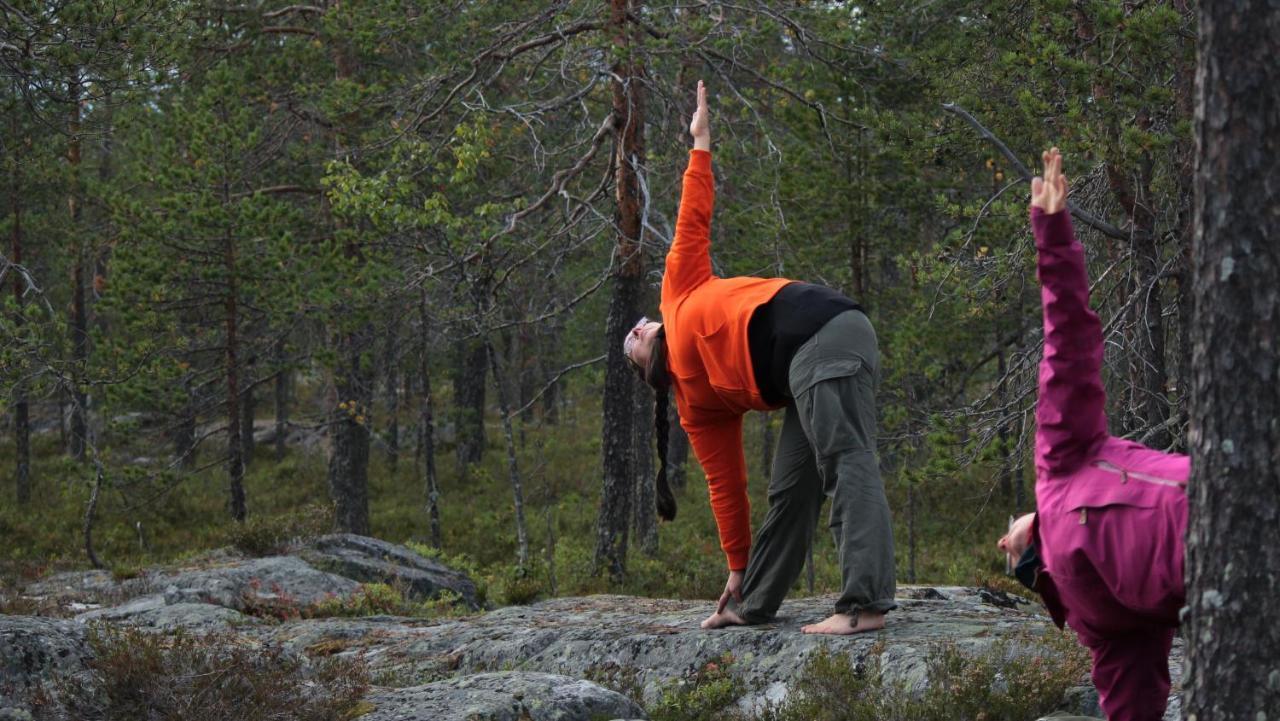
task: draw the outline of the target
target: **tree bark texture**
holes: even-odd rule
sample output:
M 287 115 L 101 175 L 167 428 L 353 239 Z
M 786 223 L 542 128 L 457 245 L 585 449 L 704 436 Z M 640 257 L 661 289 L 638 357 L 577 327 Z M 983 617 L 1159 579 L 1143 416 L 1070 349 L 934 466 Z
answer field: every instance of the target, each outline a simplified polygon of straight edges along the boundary
M 622 352 L 621 341 L 639 315 L 639 305 L 644 289 L 644 256 L 641 246 L 641 200 L 638 173 L 644 158 L 644 122 L 643 69 L 634 58 L 632 32 L 626 15 L 639 10 L 631 0 L 611 0 L 611 22 L 614 44 L 620 51 L 613 64 L 614 158 L 617 238 L 614 255 L 617 265 L 606 325 L 605 341 L 607 349 L 602 440 L 603 489 L 598 524 L 595 564 L 597 571 L 606 569 L 615 584 L 625 578 L 633 483 L 632 430 L 635 402 L 635 378 Z
M 1234 3 L 1201 3 L 1198 71 L 1199 92 L 1195 120 L 1199 151 L 1195 183 L 1194 288 L 1190 449 L 1193 460 L 1189 490 L 1190 514 L 1187 538 L 1187 668 L 1183 678 L 1184 718 L 1197 721 L 1280 718 L 1280 624 L 1275 623 L 1276 589 L 1280 587 L 1280 463 L 1280 214 L 1280 93 L 1280 63 L 1280 4 L 1258 0 Z

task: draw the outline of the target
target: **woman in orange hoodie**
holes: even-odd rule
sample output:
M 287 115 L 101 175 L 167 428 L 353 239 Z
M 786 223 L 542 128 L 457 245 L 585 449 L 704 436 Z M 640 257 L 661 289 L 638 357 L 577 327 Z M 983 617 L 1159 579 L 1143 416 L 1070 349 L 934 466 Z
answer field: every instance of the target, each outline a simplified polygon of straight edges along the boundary
M 673 389 L 682 424 L 706 476 L 729 576 L 715 613 L 703 622 L 704 629 L 770 621 L 803 567 L 824 496 L 833 498 L 829 524 L 838 547 L 842 572 L 842 591 L 831 618 L 802 628 L 805 632 L 847 634 L 884 628 L 884 614 L 896 606 L 891 520 L 875 453 L 876 423 L 874 392 L 879 373 L 879 356 L 874 329 L 858 305 L 833 289 L 779 278 L 717 278 L 711 271 L 709 230 L 714 201 L 706 88 L 699 81 L 697 107 L 689 129 L 695 141 L 687 169 L 674 240 L 666 259 L 661 300 L 662 323 L 642 318 L 624 339 L 624 352 L 643 379 L 656 390 L 658 401 L 656 421 L 661 466 L 657 477 L 659 514 L 673 519 L 676 503 L 666 482 L 666 390 Z M 769 489 L 770 511 L 752 543 L 741 420 L 746 411 L 786 408 Z

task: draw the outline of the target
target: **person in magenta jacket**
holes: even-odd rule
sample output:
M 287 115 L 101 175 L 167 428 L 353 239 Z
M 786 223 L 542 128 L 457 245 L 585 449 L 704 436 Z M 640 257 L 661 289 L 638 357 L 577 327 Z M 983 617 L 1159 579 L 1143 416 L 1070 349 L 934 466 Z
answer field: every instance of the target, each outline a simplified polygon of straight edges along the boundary
M 1037 251 L 1043 310 L 1044 350 L 1039 372 L 1035 450 L 1037 512 L 1020 517 L 997 546 L 1020 561 L 1020 577 L 1039 592 L 1057 625 L 1068 625 L 1092 654 L 1092 677 L 1109 721 L 1154 721 L 1162 718 L 1170 688 L 1168 656 L 1185 597 L 1184 558 L 1189 457 L 1160 451 L 1108 434 L 1101 371 L 1103 356 L 1102 325 L 1089 304 L 1089 286 L 1082 245 L 1076 240 L 1066 206 L 1067 182 L 1061 171 L 1062 156 L 1056 147 L 1043 154 L 1044 177 L 1033 179 L 1030 215 Z

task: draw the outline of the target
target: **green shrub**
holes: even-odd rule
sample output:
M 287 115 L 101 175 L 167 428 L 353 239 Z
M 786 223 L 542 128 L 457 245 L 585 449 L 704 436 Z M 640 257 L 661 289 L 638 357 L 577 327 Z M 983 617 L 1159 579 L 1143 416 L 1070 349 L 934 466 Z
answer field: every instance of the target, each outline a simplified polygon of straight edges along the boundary
M 432 599 L 420 601 L 411 600 L 405 588 L 381 583 L 361 584 L 354 594 L 346 598 L 332 598 L 320 601 L 300 611 L 300 616 L 308 618 L 335 617 L 357 617 L 383 615 L 428 618 L 455 616 L 465 612 L 465 608 L 458 603 L 462 599 L 455 593 L 447 591 Z
M 332 507 L 316 503 L 305 506 L 298 511 L 274 516 L 250 516 L 244 523 L 234 524 L 227 531 L 227 543 L 249 556 L 267 556 L 284 552 L 288 546 L 299 539 L 324 534 L 333 528 Z
M 921 693 L 884 677 L 882 662 L 883 645 L 876 645 L 864 663 L 858 664 L 844 654 L 820 653 L 808 662 L 789 698 L 780 705 L 763 712 L 757 721 L 1024 721 L 1054 711 L 1063 701 L 1067 689 L 1082 682 L 1089 669 L 1089 657 L 1068 634 L 1051 631 L 1039 636 L 1021 635 L 996 642 L 984 653 L 970 655 L 951 643 L 936 644 L 926 658 L 928 685 Z
M 717 661 L 710 662 L 687 678 L 678 680 L 665 687 L 658 702 L 648 711 L 652 721 L 717 721 L 738 716 L 730 707 L 746 692 L 745 684 L 733 671 L 734 657 L 727 653 Z
M 61 682 L 56 692 L 72 718 L 90 721 L 124 719 L 147 719 L 153 721 L 253 721 L 270 718 L 286 718 L 296 721 L 341 721 L 350 718 L 368 687 L 368 672 L 362 661 L 334 658 L 310 663 L 277 647 L 251 647 L 231 634 L 189 635 L 181 632 L 169 635 L 97 626 L 88 635 L 92 653 L 87 681 Z

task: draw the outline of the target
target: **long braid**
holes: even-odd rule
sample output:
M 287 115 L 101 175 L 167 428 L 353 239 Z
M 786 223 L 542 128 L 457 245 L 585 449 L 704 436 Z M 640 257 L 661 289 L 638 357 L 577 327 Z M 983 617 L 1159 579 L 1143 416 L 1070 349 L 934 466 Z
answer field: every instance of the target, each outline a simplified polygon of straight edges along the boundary
M 633 366 L 640 378 L 655 391 L 654 418 L 655 438 L 660 462 L 655 480 L 656 492 L 656 504 L 659 517 L 668 521 L 674 520 L 677 510 L 677 504 L 667 476 L 667 463 L 669 428 L 668 412 L 671 381 L 666 367 L 667 349 L 665 324 L 656 331 L 653 344 L 647 363 L 642 367 L 637 365 Z
M 668 388 L 655 388 L 655 414 L 654 418 L 655 438 L 660 462 L 655 481 L 657 509 L 659 516 L 666 521 L 674 520 L 677 510 L 677 504 L 667 476 L 667 462 L 669 427 L 668 415 L 669 393 Z

